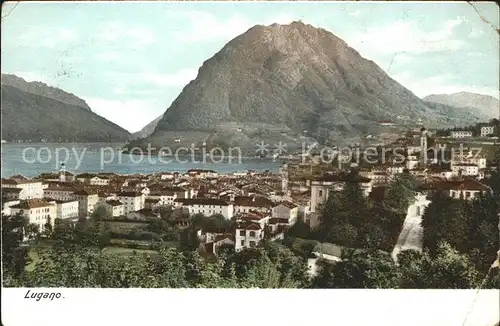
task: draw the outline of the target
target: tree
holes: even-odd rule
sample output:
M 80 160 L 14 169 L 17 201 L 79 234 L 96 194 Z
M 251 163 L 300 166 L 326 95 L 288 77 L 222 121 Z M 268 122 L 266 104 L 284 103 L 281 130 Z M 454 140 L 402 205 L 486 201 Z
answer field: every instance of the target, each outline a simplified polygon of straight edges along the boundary
M 50 238 L 52 235 L 53 229 L 51 221 L 51 217 L 48 217 L 46 223 L 45 223 L 43 228 L 42 233 L 41 235 L 46 238 Z
M 347 247 L 354 247 L 357 242 L 356 240 L 358 236 L 357 229 L 353 225 L 346 223 L 347 224 L 336 225 L 332 227 L 329 233 L 326 238 L 326 242 L 328 242 L 336 244 Z
M 427 250 L 422 254 L 406 254 L 407 256 L 411 255 L 412 260 L 408 257 L 399 261 L 401 268 L 403 277 L 401 286 L 405 288 L 452 289 L 461 289 L 476 288 L 480 282 L 480 277 L 478 272 L 466 254 L 461 254 L 455 249 L 445 242 L 440 242 L 434 255 Z
M 264 246 L 265 253 L 276 266 L 280 274 L 280 282 L 283 284 L 289 284 L 294 283 L 296 288 L 308 287 L 307 265 L 306 258 L 295 255 L 293 251 L 279 243 L 271 242 Z
M 415 183 L 410 174 L 403 173 L 395 176 L 395 177 L 391 182 L 387 190 L 383 200 L 383 204 L 385 207 L 393 209 L 400 212 L 406 213 L 407 210 L 410 204 L 413 202 L 415 194 Z
M 39 238 L 40 234 L 40 229 L 38 225 L 34 223 L 30 223 L 26 225 L 25 230 L 25 235 L 28 239 L 29 240 L 34 240 Z
M 357 243 L 360 247 L 369 248 L 373 249 L 380 248 L 381 244 L 385 241 L 386 235 L 382 228 L 373 224 L 369 223 L 366 224 L 358 230 L 358 236 Z
M 330 288 L 394 288 L 398 287 L 400 274 L 396 265 L 389 254 L 378 251 L 355 251 L 344 259 L 331 265 L 326 264 L 322 264 L 317 280 L 313 280 L 314 287 L 322 286 Z
M 466 246 L 464 243 L 468 236 L 469 225 L 468 216 L 466 212 L 467 202 L 459 199 L 450 198 L 438 192 L 433 198 L 432 202 L 427 207 L 422 218 L 422 226 L 424 229 L 423 246 L 432 252 L 436 250 L 439 241 L 443 241 L 447 242 L 454 247 L 460 250 L 466 250 Z
M 360 186 L 358 182 L 351 182 L 346 182 L 342 191 L 340 195 L 340 209 L 346 217 L 345 221 L 351 224 L 356 227 L 363 225 L 367 220 L 367 213 L 368 207 L 366 199 Z
M 19 278 L 24 273 L 24 269 L 29 260 L 28 256 L 27 247 L 23 243 L 24 230 L 28 224 L 27 220 L 22 214 L 17 214 L 13 216 L 8 216 L 2 215 L 2 262 L 4 275 L 14 278 Z

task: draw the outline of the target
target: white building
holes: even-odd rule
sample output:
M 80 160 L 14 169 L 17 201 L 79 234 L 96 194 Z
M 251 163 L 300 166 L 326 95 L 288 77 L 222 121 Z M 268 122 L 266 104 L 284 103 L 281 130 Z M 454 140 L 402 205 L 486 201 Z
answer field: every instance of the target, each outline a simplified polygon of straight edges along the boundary
M 321 177 L 311 181 L 311 212 L 313 213 L 317 211 L 322 209 L 322 207 L 326 202 L 330 191 L 340 191 L 342 190 L 347 179 L 347 175 L 343 175 L 339 174 L 337 175 L 334 174 L 330 175 L 325 175 Z M 364 177 L 360 176 L 356 176 L 348 182 L 354 182 L 359 183 L 364 195 L 368 196 L 371 191 L 373 183 L 371 179 Z
M 253 248 L 257 246 L 260 241 L 264 239 L 264 229 L 259 223 L 255 222 L 243 222 L 237 224 L 235 234 L 235 251 L 239 251 L 245 248 Z
M 235 213 L 246 213 L 252 211 L 266 212 L 270 212 L 275 205 L 271 200 L 265 197 L 259 196 L 234 196 L 234 207 Z
M 97 193 L 90 191 L 84 190 L 74 191 L 73 195 L 76 200 L 78 200 L 79 214 L 80 217 L 86 217 L 93 213 L 95 207 L 99 200 L 99 197 Z
M 485 126 L 481 127 L 481 137 L 486 137 L 494 134 L 495 130 L 495 127 L 493 126 Z
M 234 214 L 234 208 L 233 204 L 219 199 L 203 198 L 194 198 L 190 199 L 184 199 L 182 200 L 178 199 L 174 200 L 181 203 L 181 206 L 187 208 L 190 215 L 201 214 L 208 216 L 219 214 L 223 215 L 227 219 L 231 219 Z
M 8 216 L 8 215 L 12 215 L 11 207 L 20 203 L 20 200 L 8 200 L 2 202 L 3 206 L 2 207 L 2 214 Z
M 460 131 L 451 131 L 450 134 L 451 137 L 456 139 L 467 138 L 472 137 L 473 135 L 472 131 L 458 130 Z
M 453 164 L 451 167 L 452 172 L 454 176 L 478 176 L 479 174 L 479 168 L 477 165 L 473 164 L 461 163 L 463 164 Z
M 151 191 L 147 197 L 149 199 L 158 199 L 159 201 L 159 206 L 172 206 L 174 205 L 174 201 L 178 198 L 177 193 L 178 192 L 173 191 L 166 189 L 168 190 L 155 190 Z
M 43 198 L 43 190 L 42 181 L 13 179 L 2 179 L 1 184 L 2 188 L 13 188 L 22 189 L 19 193 L 19 199 L 21 200 L 30 199 Z
M 95 176 L 89 179 L 89 181 L 90 185 L 94 185 L 103 186 L 109 185 L 111 179 L 105 176 Z
M 467 199 L 467 200 L 476 198 L 480 193 L 484 194 L 490 192 L 491 192 L 491 188 L 480 182 L 474 179 L 468 178 L 460 180 L 450 180 L 433 182 L 425 184 L 421 186 L 422 192 L 430 192 L 438 190 L 444 191 L 448 196 L 459 199 L 460 198 Z
M 71 200 L 64 201 L 62 200 L 50 201 L 56 205 L 56 218 L 63 219 L 61 220 L 68 219 L 73 219 L 79 217 L 79 201 L 75 199 Z
M 121 202 L 117 200 L 109 200 L 99 203 L 99 206 L 101 206 L 105 208 L 107 213 L 112 217 L 114 217 L 123 216 L 125 213 L 124 208 L 124 204 Z
M 299 207 L 293 203 L 286 201 L 280 203 L 272 208 L 272 217 L 279 218 L 287 219 L 289 225 L 292 225 L 296 223 L 298 217 Z
M 44 189 L 43 197 L 49 199 L 59 200 L 62 201 L 66 201 L 74 199 L 74 191 L 75 191 L 73 187 L 52 187 L 48 187 Z
M 198 178 L 217 178 L 218 176 L 218 172 L 211 170 L 195 169 L 191 169 L 187 171 L 187 175 L 191 177 Z
M 42 199 L 30 199 L 21 201 L 19 204 L 10 207 L 12 215 L 15 215 L 19 213 L 28 219 L 30 223 L 36 224 L 39 228 L 40 232 L 44 230 L 44 226 L 49 222 L 53 227 L 55 222 L 56 214 L 56 205 L 48 202 Z
M 128 214 L 129 213 L 138 211 L 144 208 L 144 196 L 142 193 L 133 191 L 127 191 L 125 192 L 121 192 L 117 194 L 117 197 L 120 202 L 123 203 L 124 207 L 124 214 Z

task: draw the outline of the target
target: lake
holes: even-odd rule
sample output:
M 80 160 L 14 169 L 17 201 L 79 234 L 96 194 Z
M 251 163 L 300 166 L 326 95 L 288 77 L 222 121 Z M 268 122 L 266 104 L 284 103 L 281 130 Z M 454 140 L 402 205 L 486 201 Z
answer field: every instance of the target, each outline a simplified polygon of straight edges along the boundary
M 120 149 L 123 144 L 79 143 L 3 143 L 1 147 L 2 160 L 1 165 L 2 177 L 8 177 L 19 174 L 29 177 L 34 177 L 42 173 L 59 171 L 61 163 L 65 163 L 67 171 L 76 174 L 87 172 L 112 172 L 120 174 L 127 174 L 142 173 L 146 174 L 165 171 L 176 172 L 184 172 L 190 169 L 207 169 L 214 170 L 220 173 L 227 173 L 250 170 L 278 172 L 283 161 L 270 158 L 206 156 L 194 156 L 186 151 L 173 154 L 169 157 L 160 157 L 152 155 L 139 155 L 123 154 Z

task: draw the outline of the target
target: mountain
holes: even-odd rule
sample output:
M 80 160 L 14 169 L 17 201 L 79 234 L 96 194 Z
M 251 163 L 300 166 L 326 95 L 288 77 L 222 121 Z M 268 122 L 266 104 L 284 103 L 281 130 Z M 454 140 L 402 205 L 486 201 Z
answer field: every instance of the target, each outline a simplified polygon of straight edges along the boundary
M 27 82 L 23 79 L 15 75 L 9 74 L 2 74 L 1 83 L 3 85 L 11 86 L 21 90 L 24 92 L 45 97 L 48 98 L 53 99 L 66 104 L 75 105 L 86 109 L 92 111 L 85 101 L 79 98 L 74 95 L 57 88 L 49 86 L 41 82 L 36 81 L 32 82 Z
M 431 102 L 443 104 L 457 107 L 467 109 L 467 110 L 474 109 L 473 112 L 481 116 L 482 120 L 488 120 L 492 118 L 499 118 L 499 113 L 500 101 L 495 97 L 473 93 L 465 92 L 458 92 L 460 93 L 446 94 L 434 94 L 426 96 L 424 100 Z
M 162 119 L 163 115 L 161 115 L 149 123 L 140 130 L 140 131 L 132 133 L 131 138 L 132 139 L 144 138 L 150 136 L 154 131 L 159 121 Z
M 39 82 L 29 83 L 16 76 L 2 74 L 2 83 L 1 87 L 2 97 L 1 109 L 2 123 L 2 138 L 8 141 L 25 140 L 40 141 L 44 139 L 48 141 L 103 142 L 125 141 L 129 139 L 131 133 L 91 111 L 90 107 L 81 99 L 60 89 L 48 86 Z
M 449 116 L 429 105 L 390 77 L 372 61 L 362 58 L 359 53 L 342 40 L 326 30 L 299 22 L 295 22 L 288 25 L 255 26 L 226 44 L 223 48 L 200 67 L 196 79 L 190 82 L 168 108 L 151 136 L 129 144 L 137 147 L 149 142 L 156 146 L 199 144 L 204 141 L 207 145 L 234 146 L 253 148 L 260 140 L 273 145 L 282 140 L 290 147 L 299 148 L 304 139 L 340 143 L 358 139 L 367 133 L 366 129 L 377 125 L 377 120 L 390 119 L 401 124 L 412 124 L 419 119 L 426 123 L 453 125 L 468 123 L 461 117 Z

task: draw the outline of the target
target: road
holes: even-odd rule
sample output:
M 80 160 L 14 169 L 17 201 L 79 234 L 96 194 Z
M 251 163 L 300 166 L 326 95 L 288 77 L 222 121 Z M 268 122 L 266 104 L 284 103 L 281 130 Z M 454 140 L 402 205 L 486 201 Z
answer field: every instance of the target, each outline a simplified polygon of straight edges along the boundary
M 422 250 L 423 230 L 421 226 L 421 219 L 423 212 L 423 208 L 419 213 L 416 206 L 424 207 L 428 205 L 430 201 L 421 196 L 417 196 L 415 202 L 408 209 L 407 215 L 404 222 L 401 232 L 399 236 L 396 244 L 391 255 L 395 262 L 397 259 L 397 255 L 400 251 L 405 250 L 411 249 L 420 251 Z

